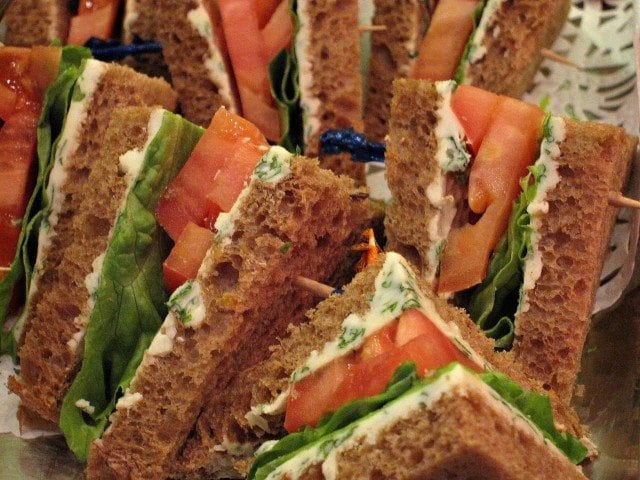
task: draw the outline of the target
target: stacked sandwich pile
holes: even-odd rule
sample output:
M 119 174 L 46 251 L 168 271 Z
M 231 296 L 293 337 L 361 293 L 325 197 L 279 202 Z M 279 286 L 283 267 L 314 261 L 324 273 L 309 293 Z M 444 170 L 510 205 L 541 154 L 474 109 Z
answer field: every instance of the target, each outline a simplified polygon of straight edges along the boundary
M 56 2 L 13 0 L 5 18 L 7 42 L 29 47 L 0 47 L 0 145 L 10 183 L 0 232 L 13 240 L 3 245 L 0 284 L 1 352 L 12 354 L 19 366 L 8 387 L 22 399 L 21 409 L 59 428 L 90 479 L 301 478 L 585 478 L 581 468 L 598 454 L 570 404 L 603 260 L 617 209 L 608 204 L 609 193 L 622 190 L 638 142 L 619 127 L 559 117 L 519 100 L 567 15 L 568 1 L 461 0 L 377 2 L 374 22 L 387 28 L 373 35 L 366 102 L 363 96 L 358 1 L 142 0 L 83 2 L 72 12 Z M 386 179 L 394 200 L 385 206 L 371 200 L 363 182 L 363 167 L 345 156 L 322 153 L 319 134 L 330 128 L 366 129 L 373 138 L 386 139 Z M 64 42 L 121 32 L 125 41 L 152 40 L 162 44 L 162 55 L 126 59 L 127 66 L 95 60 L 83 46 L 37 47 L 70 30 Z M 385 242 L 380 253 L 372 233 L 365 247 L 358 243 L 363 231 L 373 228 Z M 353 249 L 367 250 L 356 268 Z M 36 4 L 45 14 L 33 20 Z M 165 79 L 148 76 L 162 70 Z

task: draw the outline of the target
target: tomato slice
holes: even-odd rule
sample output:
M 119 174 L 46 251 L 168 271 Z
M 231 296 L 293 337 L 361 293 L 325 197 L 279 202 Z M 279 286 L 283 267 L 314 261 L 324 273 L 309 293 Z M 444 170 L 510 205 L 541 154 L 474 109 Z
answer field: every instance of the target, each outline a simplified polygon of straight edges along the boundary
M 412 74 L 412 78 L 425 79 L 433 81 L 451 79 L 454 75 L 469 37 L 473 29 L 473 12 L 477 4 L 477 0 L 440 0 L 434 12 L 426 34 L 421 43 L 418 56 L 416 60 Z
M 437 289 L 438 293 L 458 292 L 478 284 L 485 278 L 491 254 L 504 234 L 507 227 L 513 204 L 520 192 L 520 179 L 527 173 L 527 167 L 534 163 L 539 147 L 539 141 L 544 113 L 539 107 L 508 97 L 499 97 L 498 103 L 472 165 L 469 176 L 468 201 L 471 210 L 483 216 L 473 225 L 468 224 L 454 229 L 450 232 L 440 264 L 440 272 Z
M 33 186 L 34 179 L 33 170 L 35 162 L 36 140 L 36 126 L 38 118 L 38 112 L 24 109 L 15 113 L 6 120 L 0 132 L 0 179 L 0 231 L 2 240 L 0 244 L 0 267 L 6 267 L 10 265 L 15 255 L 18 238 L 22 227 L 21 220 L 27 205 Z
M 347 402 L 376 395 L 384 391 L 398 366 L 405 362 L 415 362 L 420 377 L 430 370 L 439 368 L 456 360 L 477 371 L 482 370 L 463 353 L 419 310 L 408 310 L 398 319 L 367 338 L 359 352 L 333 360 L 330 364 L 292 385 L 285 413 L 285 428 L 290 432 L 295 431 L 305 425 L 314 426 L 324 414 L 334 411 Z
M 397 322 L 392 322 L 392 323 L 384 327 L 374 334 L 366 338 L 362 346 L 360 353 L 360 358 L 365 359 L 375 357 L 384 353 L 395 349 L 395 343 L 397 327 Z
M 348 374 L 350 368 L 349 357 L 342 356 L 336 359 L 321 369 L 293 384 L 288 398 L 284 424 L 285 429 L 290 432 L 296 431 L 306 425 L 315 426 L 322 415 L 336 409 L 342 403 L 338 395 L 338 389 Z
M 267 23 L 266 35 L 261 29 L 261 21 L 266 15 L 264 8 L 258 8 L 254 0 L 218 0 L 225 39 L 236 79 L 244 117 L 252 121 L 272 141 L 278 141 L 280 136 L 279 114 L 270 90 L 268 74 L 268 67 L 273 55 L 273 51 L 279 51 L 284 41 L 291 38 L 293 28 L 291 21 L 283 21 L 286 12 L 279 7 L 275 10 L 278 14 L 271 26 Z M 272 43 L 267 47 L 264 42 L 265 36 Z M 285 27 L 285 31 L 275 31 Z M 268 17 L 272 18 L 274 11 Z
M 456 88 L 451 98 L 451 107 L 464 130 L 466 138 L 474 154 L 478 153 L 482 140 L 485 136 L 493 117 L 500 98 L 497 94 L 469 85 L 461 85 Z
M 265 49 L 265 54 L 267 58 L 271 59 L 277 55 L 280 51 L 289 47 L 291 43 L 292 35 L 292 23 L 288 0 L 282 0 L 273 13 L 268 22 L 262 29 L 263 44 Z
M 235 167 L 234 159 L 242 159 L 241 172 L 234 177 L 247 176 L 245 170 L 250 162 L 249 151 L 253 154 L 253 168 L 268 146 L 266 139 L 252 123 L 222 108 L 215 113 L 210 125 L 194 149 L 186 163 L 160 199 L 156 212 L 156 219 L 174 241 L 176 240 L 189 221 L 204 228 L 214 223 L 220 208 L 209 196 L 216 198 L 224 196 L 215 192 L 215 179 L 224 169 L 223 175 L 232 178 Z M 244 157 L 238 152 L 244 152 Z
M 188 280 L 195 278 L 206 253 L 213 243 L 214 235 L 212 231 L 189 222 L 183 230 L 166 260 L 163 265 L 164 284 L 167 291 L 172 292 L 177 288 Z
M 39 95 L 43 96 L 49 85 L 54 81 L 58 74 L 58 72 L 62 49 L 58 47 L 40 46 L 32 46 L 30 54 L 30 61 L 28 71 L 28 75 L 34 82 L 37 87 Z
M 98 8 L 92 8 L 71 18 L 67 43 L 77 45 L 84 45 L 91 37 L 95 37 L 106 40 L 112 37 L 116 18 L 118 10 L 118 2 L 109 2 Z

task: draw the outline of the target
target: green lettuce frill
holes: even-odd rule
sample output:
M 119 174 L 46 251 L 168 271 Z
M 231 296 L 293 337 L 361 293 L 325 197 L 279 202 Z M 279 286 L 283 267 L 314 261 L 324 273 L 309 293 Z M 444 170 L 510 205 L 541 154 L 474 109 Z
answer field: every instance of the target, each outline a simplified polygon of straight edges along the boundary
M 300 431 L 288 435 L 263 452 L 259 452 L 247 476 L 247 480 L 263 480 L 281 465 L 303 451 L 317 444 L 324 453 L 336 446 L 353 431 L 355 424 L 393 401 L 418 390 L 423 389 L 450 371 L 458 364 L 453 363 L 441 368 L 428 378 L 422 379 L 417 378 L 415 364 L 409 363 L 399 366 L 384 392 L 376 396 L 347 403 L 335 412 L 327 415 L 321 420 L 316 428 L 306 427 Z M 524 390 L 503 374 L 491 372 L 482 374 L 478 377 L 496 392 L 502 400 L 514 407 L 540 430 L 546 440 L 552 443 L 567 456 L 572 463 L 578 464 L 586 457 L 587 449 L 578 439 L 567 433 L 558 432 L 554 424 L 550 401 L 546 396 Z
M 109 416 L 114 410 L 117 399 L 129 385 L 146 349 L 150 344 L 166 314 L 166 296 L 162 281 L 162 264 L 167 252 L 167 237 L 156 223 L 153 213 L 160 196 L 185 162 L 202 134 L 202 129 L 169 112 L 164 112 L 160 129 L 149 145 L 139 174 L 128 194 L 114 226 L 104 257 L 94 298 L 95 303 L 89 318 L 84 340 L 84 354 L 81 368 L 64 399 L 60 416 L 60 426 L 70 448 L 79 459 L 86 459 L 92 441 L 100 436 L 107 426 Z M 81 409 L 82 404 L 91 408 Z
M 37 126 L 37 173 L 35 186 L 22 220 L 23 227 L 18 242 L 15 256 L 8 273 L 0 283 L 0 354 L 8 353 L 16 359 L 18 342 L 24 321 L 22 317 L 9 329 L 6 324 L 8 310 L 15 287 L 23 279 L 25 293 L 29 288 L 36 254 L 39 229 L 44 212 L 48 209 L 48 201 L 46 193 L 46 183 L 53 164 L 54 141 L 61 132 L 71 100 L 73 89 L 83 69 L 83 60 L 91 57 L 89 49 L 75 46 L 69 46 L 62 49 L 58 75 L 46 91 L 41 112 Z
M 514 204 L 506 233 L 493 253 L 486 278 L 474 291 L 468 306 L 468 311 L 471 317 L 487 336 L 494 339 L 496 348 L 505 349 L 511 348 L 514 337 L 514 319 L 519 301 L 521 287 L 523 282 L 525 261 L 532 250 L 530 218 L 527 208 L 536 195 L 539 182 L 544 172 L 544 165 L 535 165 L 529 168 L 530 173 L 520 181 L 522 192 Z

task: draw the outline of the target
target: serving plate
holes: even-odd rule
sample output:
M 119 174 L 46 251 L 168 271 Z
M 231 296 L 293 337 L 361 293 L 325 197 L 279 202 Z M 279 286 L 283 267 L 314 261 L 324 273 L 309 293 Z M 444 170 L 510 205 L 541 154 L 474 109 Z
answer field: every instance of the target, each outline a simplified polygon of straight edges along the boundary
M 624 209 L 619 216 L 612 239 L 594 309 L 595 316 L 586 344 L 574 403 L 582 419 L 591 429 L 593 439 L 600 449 L 600 456 L 584 469 L 591 480 L 640 480 L 640 289 L 636 288 L 640 269 L 635 269 L 640 214 Z M 531 89 L 524 99 L 536 103 L 548 103 L 550 111 L 588 120 L 596 120 L 623 126 L 629 133 L 638 134 L 639 118 L 634 41 L 638 23 L 633 11 L 639 11 L 640 0 L 574 0 L 567 23 L 552 50 L 566 57 L 579 67 L 544 60 Z M 15 419 L 16 398 L 6 392 L 6 379 L 14 368 L 6 356 L 0 363 L 0 480 L 19 479 L 40 479 L 63 480 L 83 478 L 82 467 L 69 452 L 61 435 L 42 436 L 43 432 L 31 430 L 21 432 L 26 438 L 17 438 L 18 428 Z M 370 167 L 369 180 L 379 198 L 388 196 L 381 167 Z M 640 198 L 640 170 L 637 158 L 634 172 L 625 193 L 635 198 Z

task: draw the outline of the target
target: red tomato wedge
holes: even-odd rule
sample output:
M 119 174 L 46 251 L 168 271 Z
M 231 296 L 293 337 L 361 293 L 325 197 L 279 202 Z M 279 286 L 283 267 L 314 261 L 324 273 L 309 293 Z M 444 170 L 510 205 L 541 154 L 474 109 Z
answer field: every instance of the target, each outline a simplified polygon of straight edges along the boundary
M 78 3 L 78 15 L 82 15 L 90 13 L 95 11 L 106 6 L 113 4 L 115 0 L 80 0 Z M 118 0 L 115 1 L 117 5 Z
M 471 147 L 473 153 L 477 155 L 481 143 L 489 127 L 500 98 L 497 94 L 469 85 L 461 85 L 456 88 L 451 98 L 451 107 L 464 130 L 466 138 Z
M 93 36 L 105 40 L 112 37 L 115 23 L 118 11 L 118 0 L 107 2 L 101 2 L 103 5 L 89 9 L 80 9 L 79 14 L 71 18 L 67 40 L 67 44 L 82 45 Z
M 35 84 L 39 94 L 43 97 L 46 90 L 50 84 L 54 81 L 58 74 L 58 72 L 62 49 L 57 47 L 39 46 L 32 46 L 30 54 L 30 61 L 28 70 L 28 74 Z
M 293 27 L 284 1 L 278 2 L 266 2 L 258 8 L 256 0 L 218 0 L 225 39 L 236 79 L 244 117 L 255 123 L 268 139 L 275 141 L 279 140 L 280 135 L 279 114 L 271 93 L 268 76 L 268 66 L 274 55 L 290 43 Z M 276 6 L 275 10 L 266 10 L 270 7 Z M 263 25 L 266 31 L 260 30 Z M 263 21 L 268 17 L 268 22 Z
M 451 79 L 454 75 L 470 35 L 473 29 L 473 12 L 478 2 L 477 0 L 440 0 L 434 12 L 427 32 L 421 43 L 412 74 L 412 78 L 425 79 L 433 81 Z
M 495 248 L 507 227 L 513 204 L 520 192 L 520 180 L 526 173 L 528 166 L 534 163 L 539 147 L 540 130 L 545 113 L 538 107 L 509 97 L 500 97 L 471 168 L 469 177 L 468 198 L 470 210 L 484 215 L 473 225 L 466 225 L 451 230 L 440 264 L 440 273 L 437 289 L 438 293 L 458 292 L 478 284 L 485 278 L 491 253 Z
M 208 228 L 212 225 L 220 209 L 210 198 L 233 198 L 232 205 L 248 176 L 268 147 L 267 141 L 257 128 L 250 122 L 222 108 L 215 114 L 209 126 L 179 173 L 169 186 L 159 202 L 156 212 L 156 219 L 175 242 L 188 222 Z M 232 192 L 225 184 L 223 193 L 219 193 L 214 189 L 222 187 L 214 181 L 220 175 L 228 179 L 236 187 Z
M 0 185 L 0 239 L 0 267 L 8 267 L 14 258 L 18 239 L 21 229 L 21 220 L 27 205 L 33 186 L 34 179 L 33 170 L 35 162 L 36 140 L 36 125 L 38 120 L 39 112 L 34 110 L 24 109 L 8 117 L 0 130 Z
M 297 431 L 302 425 L 315 425 L 324 413 L 334 410 L 340 406 L 337 390 L 347 376 L 350 366 L 348 357 L 339 357 L 320 370 L 294 384 L 288 397 L 284 425 L 285 429 L 290 432 Z
M 398 366 L 405 362 L 411 361 L 416 364 L 418 375 L 422 376 L 426 372 L 443 366 L 457 360 L 472 369 L 480 371 L 479 367 L 468 358 L 419 310 L 408 310 L 398 319 L 367 338 L 359 351 L 346 357 L 337 358 L 324 367 L 292 385 L 285 413 L 285 428 L 290 432 L 296 431 L 306 425 L 314 427 L 322 416 L 353 400 L 372 396 L 381 393 L 386 387 Z
M 183 230 L 176 242 L 169 256 L 166 260 L 163 265 L 164 284 L 167 291 L 172 292 L 177 288 L 188 280 L 195 278 L 205 256 L 207 251 L 211 246 L 213 242 L 214 236 L 213 232 L 207 228 L 199 227 L 193 223 L 189 222 Z
M 514 201 L 520 189 L 519 182 L 521 177 L 525 175 L 528 166 L 532 164 L 539 149 L 539 142 L 544 112 L 539 107 L 509 97 L 501 97 L 490 125 L 470 171 L 468 196 L 470 208 L 477 213 L 482 213 L 493 200 L 507 196 Z

